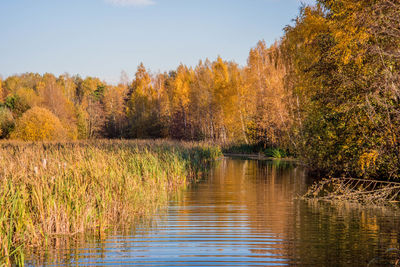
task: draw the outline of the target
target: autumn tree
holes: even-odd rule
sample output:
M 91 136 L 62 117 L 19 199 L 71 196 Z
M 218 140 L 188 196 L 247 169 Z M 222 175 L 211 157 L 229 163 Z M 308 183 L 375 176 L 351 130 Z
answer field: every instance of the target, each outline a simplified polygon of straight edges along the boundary
M 160 128 L 159 137 L 164 138 L 169 136 L 169 132 L 168 125 L 170 125 L 171 111 L 171 106 L 169 102 L 168 89 L 168 85 L 170 81 L 167 72 L 163 73 L 158 73 L 153 79 L 154 88 L 157 94 L 157 102 L 156 107 L 157 111 L 156 112 L 158 116 L 157 120 L 159 121 Z
M 38 107 L 34 107 L 23 114 L 21 118 L 19 118 L 16 124 L 15 129 L 11 135 L 11 139 L 20 139 L 26 141 L 61 140 L 66 138 L 67 134 L 60 121 L 52 112 L 47 109 Z
M 210 139 L 214 139 L 214 115 L 216 111 L 214 106 L 212 105 L 213 101 L 213 82 L 212 63 L 208 59 L 204 62 L 200 61 L 194 71 L 194 77 L 192 82 L 190 95 L 191 103 L 189 107 L 189 111 L 191 115 L 190 122 L 192 126 L 191 138 L 197 140 Z
M 181 64 L 177 69 L 172 78 L 169 93 L 170 100 L 171 120 L 172 124 L 170 128 L 170 133 L 172 137 L 180 139 L 189 139 L 191 126 L 189 116 L 190 95 L 193 72 L 192 70 Z
M 78 93 L 77 89 L 78 85 L 76 82 L 75 78 L 70 76 L 68 73 L 64 73 L 66 74 L 61 75 L 57 78 L 57 82 L 58 84 L 61 88 L 63 95 L 69 102 L 74 103 L 77 101 L 77 93 Z
M 287 95 L 284 83 L 284 78 L 286 74 L 286 68 L 282 61 L 282 52 L 277 42 L 268 48 L 264 41 L 260 41 L 255 48 L 250 50 L 246 72 L 246 79 L 245 86 L 247 87 L 243 98 L 247 104 L 247 114 L 248 135 L 253 143 L 263 143 L 268 146 L 279 146 L 277 147 L 287 146 L 287 142 L 290 137 L 288 133 L 291 122 L 288 114 Z
M 147 71 L 143 64 L 139 64 L 135 77 L 129 89 L 127 100 L 128 133 L 126 134 L 130 137 L 135 138 L 158 137 L 160 134 L 160 122 L 156 107 L 157 105 L 157 93 L 153 86 L 150 74 Z
M 104 102 L 103 104 L 104 94 L 107 86 L 102 82 L 98 78 L 88 77 L 83 80 L 79 77 L 76 77 L 76 96 L 77 100 L 75 106 L 77 117 L 78 138 L 82 139 L 91 138 L 97 137 L 101 135 L 104 129 L 106 119 L 104 111 Z
M 310 166 L 324 174 L 397 178 L 400 170 L 398 135 L 398 117 L 399 103 L 398 98 L 399 78 L 398 52 L 399 40 L 396 36 L 397 24 L 393 21 L 398 21 L 400 4 L 394 1 L 361 1 L 333 0 L 331 1 L 320 1 L 316 7 L 304 7 L 294 26 L 286 28 L 283 45 L 289 71 L 287 78 L 288 87 L 293 93 L 298 104 L 294 113 L 298 116 L 297 129 L 299 136 L 299 150 Z
M 126 116 L 126 110 L 125 101 L 127 93 L 127 86 L 121 84 L 117 86 L 108 86 L 105 91 L 103 100 L 104 104 L 105 118 L 106 116 L 105 130 L 108 137 L 114 138 L 123 136 L 123 131 L 125 126 Z
M 41 101 L 40 106 L 46 107 L 48 109 L 59 118 L 63 126 L 67 131 L 70 138 L 75 139 L 77 138 L 77 134 L 76 119 L 75 108 L 73 102 L 68 99 L 66 95 L 65 86 L 66 85 L 63 80 L 57 79 L 53 74 L 44 74 L 42 78 L 36 86 L 36 91 L 37 91 Z
M 15 92 L 19 87 L 23 87 L 23 85 L 19 76 L 15 75 L 13 75 L 4 80 L 2 84 L 3 91 L 3 95 L 6 96 Z

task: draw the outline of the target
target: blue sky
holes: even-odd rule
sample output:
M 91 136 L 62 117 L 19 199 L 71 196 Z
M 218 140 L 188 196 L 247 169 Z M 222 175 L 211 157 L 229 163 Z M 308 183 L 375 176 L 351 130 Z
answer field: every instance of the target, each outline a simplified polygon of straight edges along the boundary
M 196 65 L 200 59 L 214 59 L 219 55 L 227 60 L 232 60 L 242 65 L 246 64 L 248 52 L 259 40 L 264 39 L 269 45 L 282 36 L 282 29 L 297 15 L 301 0 L 296 0 L 0 0 L 0 25 L 1 29 L 0 46 L 0 74 L 4 78 L 10 75 L 26 72 L 51 73 L 58 75 L 66 72 L 83 76 L 96 76 L 110 82 L 118 82 L 122 69 L 132 78 L 140 61 L 154 72 L 174 69 L 181 63 L 192 66 Z M 313 0 L 304 0 L 305 3 L 313 3 Z

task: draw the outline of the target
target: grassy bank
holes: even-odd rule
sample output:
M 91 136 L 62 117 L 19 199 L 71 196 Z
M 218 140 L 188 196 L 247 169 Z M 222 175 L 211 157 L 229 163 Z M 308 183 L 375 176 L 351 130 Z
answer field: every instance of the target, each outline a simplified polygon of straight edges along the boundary
M 10 260 L 19 263 L 23 262 L 23 252 L 25 248 L 45 245 L 48 239 L 58 235 L 71 235 L 90 230 L 101 231 L 111 225 L 122 223 L 132 223 L 140 217 L 149 214 L 160 205 L 164 205 L 170 192 L 183 187 L 203 169 L 208 161 L 220 156 L 219 148 L 206 145 L 160 141 L 96 141 L 87 142 L 53 143 L 0 143 L 0 263 L 10 264 Z

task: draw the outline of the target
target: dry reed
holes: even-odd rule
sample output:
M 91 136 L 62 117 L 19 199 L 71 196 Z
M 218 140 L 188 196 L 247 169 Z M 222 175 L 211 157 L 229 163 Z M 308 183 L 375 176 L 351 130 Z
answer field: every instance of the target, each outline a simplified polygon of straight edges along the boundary
M 0 143 L 0 261 L 7 265 L 11 263 L 24 264 L 23 252 L 25 248 L 45 244 L 46 240 L 56 235 L 71 235 L 90 230 L 100 231 L 112 225 L 123 223 L 134 223 L 137 218 L 150 214 L 158 207 L 165 204 L 171 191 L 181 188 L 203 168 L 206 162 L 219 156 L 220 152 L 218 148 L 204 144 L 184 143 L 165 141 L 117 141 L 97 140 L 93 141 L 60 143 L 24 143 L 14 142 Z

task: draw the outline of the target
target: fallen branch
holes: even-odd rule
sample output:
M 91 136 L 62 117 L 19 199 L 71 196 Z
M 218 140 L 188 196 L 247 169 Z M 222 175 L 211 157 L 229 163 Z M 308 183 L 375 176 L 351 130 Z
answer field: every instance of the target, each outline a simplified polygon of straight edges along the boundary
M 384 205 L 398 203 L 400 200 L 400 183 L 374 180 L 366 180 L 354 178 L 332 178 L 328 179 L 324 179 L 313 184 L 309 189 L 306 194 L 301 197 L 303 199 L 310 199 L 326 201 L 344 201 L 355 202 L 365 204 L 373 204 Z

